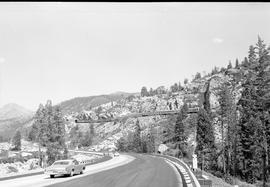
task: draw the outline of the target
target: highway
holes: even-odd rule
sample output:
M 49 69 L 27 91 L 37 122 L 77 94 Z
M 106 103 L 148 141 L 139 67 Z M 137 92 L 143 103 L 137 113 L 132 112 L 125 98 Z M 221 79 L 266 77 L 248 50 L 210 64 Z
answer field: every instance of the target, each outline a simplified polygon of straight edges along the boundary
M 133 154 L 135 155 L 131 155 L 137 159 L 125 165 L 108 170 L 91 175 L 86 176 L 81 178 L 68 181 L 48 186 L 50 187 L 111 187 L 178 187 L 183 186 L 179 182 L 180 175 L 177 175 L 175 171 L 164 159 L 147 155 Z
M 0 181 L 0 186 L 3 187 L 40 187 L 47 186 L 55 184 L 66 181 L 75 180 L 81 180 L 81 178 L 90 176 L 93 174 L 107 170 L 127 164 L 135 159 L 134 157 L 126 155 L 121 155 L 117 157 L 115 157 L 107 161 L 87 166 L 86 167 L 84 174 L 80 175 L 76 175 L 72 177 L 62 177 L 50 178 L 48 175 L 42 174 L 31 176 L 18 178 L 7 180 Z M 73 186 L 76 187 L 77 185 Z
M 162 158 L 147 155 L 135 154 L 126 155 L 124 154 L 105 162 L 93 165 L 87 166 L 84 174 L 71 177 L 62 177 L 50 178 L 44 174 L 20 178 L 3 181 L 0 181 L 0 186 L 13 187 L 39 187 L 43 186 L 54 187 L 184 187 L 187 185 L 183 185 L 181 177 L 177 171 L 172 165 L 167 162 Z

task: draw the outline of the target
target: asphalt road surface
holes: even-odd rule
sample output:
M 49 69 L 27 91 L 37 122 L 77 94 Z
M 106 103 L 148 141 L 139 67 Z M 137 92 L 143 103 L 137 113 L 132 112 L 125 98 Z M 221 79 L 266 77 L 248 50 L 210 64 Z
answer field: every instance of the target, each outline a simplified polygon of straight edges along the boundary
M 17 178 L 6 180 L 0 181 L 0 187 L 42 187 L 71 180 L 79 180 L 83 177 L 87 177 L 96 173 L 101 172 L 117 167 L 127 164 L 135 159 L 134 157 L 126 155 L 121 155 L 113 158 L 107 161 L 106 161 L 92 165 L 86 166 L 86 168 L 84 174 L 80 175 L 76 175 L 72 177 L 61 177 L 51 178 L 47 175 L 45 174 L 41 174 L 32 176 Z M 74 185 L 74 187 L 78 186 Z
M 187 186 L 182 184 L 181 177 L 175 168 L 167 162 L 162 158 L 153 156 L 137 154 L 132 154 L 130 155 L 121 155 L 110 160 L 100 163 L 92 165 L 87 166 L 84 174 L 80 175 L 76 175 L 72 177 L 59 177 L 51 178 L 44 174 L 19 178 L 12 179 L 8 180 L 0 181 L 0 186 L 7 187 L 42 187 L 46 186 L 51 187 L 185 187 Z
M 182 186 L 181 181 L 180 175 L 177 175 L 176 171 L 166 162 L 162 158 L 154 157 L 147 155 L 143 155 L 135 154 L 130 156 L 137 158 L 129 163 L 118 167 L 97 173 L 90 175 L 85 176 L 78 179 L 71 180 L 51 185 L 48 187 L 178 187 Z M 56 178 L 52 180 L 57 180 Z

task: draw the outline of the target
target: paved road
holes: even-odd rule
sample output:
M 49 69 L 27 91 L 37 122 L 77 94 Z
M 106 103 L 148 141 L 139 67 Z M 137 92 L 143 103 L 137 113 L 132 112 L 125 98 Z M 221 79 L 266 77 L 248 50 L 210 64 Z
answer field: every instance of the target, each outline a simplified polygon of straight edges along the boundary
M 177 175 L 176 171 L 167 163 L 162 158 L 154 157 L 146 155 L 142 155 L 134 154 L 136 155 L 131 155 L 137 158 L 129 163 L 125 165 L 115 168 L 101 172 L 65 182 L 55 184 L 48 187 L 112 187 L 178 187 L 183 185 L 178 183 L 181 181 L 180 175 Z
M 86 177 L 94 174 L 99 172 L 103 172 L 107 170 L 127 164 L 132 161 L 136 158 L 126 155 L 121 155 L 117 157 L 115 157 L 107 161 L 99 163 L 92 165 L 86 166 L 86 169 L 83 175 L 76 175 L 72 177 L 58 177 L 51 179 L 48 175 L 42 174 L 31 176 L 13 179 L 0 181 L 0 187 L 42 187 L 62 182 L 72 180 L 77 180 L 75 179 L 81 180 L 82 177 Z M 74 185 L 74 187 L 78 186 Z

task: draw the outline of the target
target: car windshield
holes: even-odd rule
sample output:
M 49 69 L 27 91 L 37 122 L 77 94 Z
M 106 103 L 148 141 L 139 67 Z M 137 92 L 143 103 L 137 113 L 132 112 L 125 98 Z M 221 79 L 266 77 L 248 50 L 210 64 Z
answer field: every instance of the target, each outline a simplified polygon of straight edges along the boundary
M 69 161 L 58 161 L 53 164 L 54 165 L 69 165 Z

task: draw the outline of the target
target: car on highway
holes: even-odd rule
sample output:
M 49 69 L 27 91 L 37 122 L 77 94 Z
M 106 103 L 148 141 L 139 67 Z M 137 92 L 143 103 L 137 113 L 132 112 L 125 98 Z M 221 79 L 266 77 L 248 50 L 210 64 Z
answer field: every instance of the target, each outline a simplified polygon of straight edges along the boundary
M 66 176 L 67 175 L 71 177 L 75 174 L 83 174 L 83 173 L 85 169 L 85 163 L 80 163 L 76 160 L 74 159 L 69 159 L 65 160 L 61 160 L 55 161 L 52 165 L 45 169 L 44 173 L 48 175 L 52 178 L 53 178 L 57 175 L 62 175 Z
M 114 156 L 120 156 L 120 155 L 117 151 L 116 153 L 115 151 Z

